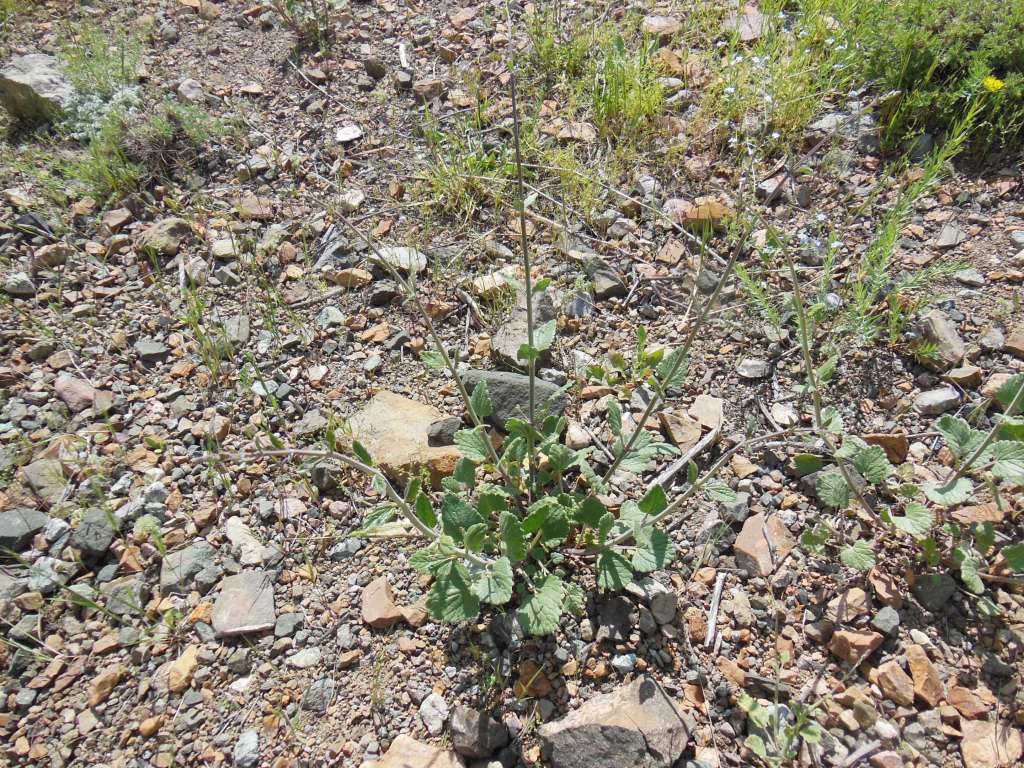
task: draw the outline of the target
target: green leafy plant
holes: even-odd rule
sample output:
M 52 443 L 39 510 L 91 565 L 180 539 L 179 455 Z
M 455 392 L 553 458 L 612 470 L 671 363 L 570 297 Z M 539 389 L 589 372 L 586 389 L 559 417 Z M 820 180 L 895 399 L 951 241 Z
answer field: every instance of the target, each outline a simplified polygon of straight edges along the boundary
M 323 50 L 328 49 L 333 36 L 333 19 L 337 9 L 335 0 L 271 0 L 271 5 L 277 13 L 286 27 L 294 33 L 301 45 L 314 45 Z
M 517 94 L 513 79 L 513 132 L 518 216 L 527 321 L 527 340 L 517 352 L 529 382 L 527 407 L 501 425 L 506 435 L 498 450 L 485 424 L 495 413 L 486 383 L 481 382 L 470 392 L 420 298 L 413 277 L 402 275 L 382 256 L 377 246 L 342 216 L 340 223 L 366 243 L 376 262 L 400 285 L 420 315 L 433 349 L 421 354 L 429 368 L 446 370 L 456 385 L 472 425 L 454 435 L 462 457 L 436 493 L 419 477 L 407 478 L 400 492 L 356 440 L 346 452 L 336 433 L 329 434 L 326 450 L 302 449 L 266 451 L 263 455 L 294 456 L 333 461 L 369 475 L 377 492 L 385 499 L 363 520 L 364 533 L 401 518 L 428 542 L 411 555 L 411 566 L 433 579 L 425 604 L 434 618 L 449 622 L 473 621 L 483 608 L 511 606 L 524 631 L 534 636 L 555 632 L 563 614 L 582 614 L 590 585 L 605 591 L 621 590 L 638 574 L 665 568 L 675 556 L 675 546 L 660 524 L 700 493 L 718 499 L 732 497 L 728 488 L 712 480 L 725 458 L 701 475 L 693 462 L 687 470 L 688 487 L 671 501 L 660 484 L 634 492 L 616 509 L 601 501 L 612 479 L 624 479 L 620 471 L 642 473 L 656 456 L 672 449 L 657 442 L 645 425 L 686 374 L 689 353 L 729 275 L 740 248 L 735 250 L 712 293 L 699 309 L 681 346 L 655 355 L 646 353 L 646 335 L 641 333 L 640 359 L 652 397 L 633 427 L 627 430 L 617 400 L 610 401 L 607 427 L 612 437 L 608 466 L 599 474 L 593 462 L 593 447 L 572 450 L 562 441 L 567 419 L 548 411 L 536 392 L 537 359 L 556 342 L 556 322 L 538 323 L 534 306 L 551 281 L 535 278 L 527 234 Z M 592 578 L 583 574 L 582 564 L 593 564 Z
M 955 468 L 947 477 L 918 485 L 903 481 L 883 448 L 847 433 L 837 409 L 823 406 L 822 390 L 836 370 L 835 357 L 816 367 L 812 347 L 812 322 L 804 306 L 795 268 L 790 258 L 789 269 L 794 288 L 794 305 L 807 381 L 797 391 L 811 395 L 816 433 L 833 465 L 813 454 L 798 455 L 796 465 L 802 474 L 817 472 L 815 491 L 820 503 L 841 513 L 854 504 L 871 520 L 876 520 L 876 536 L 883 531 L 914 542 L 926 567 L 954 566 L 968 590 L 979 595 L 985 592 L 984 573 L 990 556 L 996 553 L 996 536 L 991 523 L 972 524 L 965 529 L 949 523 L 937 534 L 937 522 L 947 511 L 969 502 L 977 504 L 984 492 L 1005 509 L 1004 489 L 1024 483 L 1024 421 L 1017 415 L 1024 407 L 1024 373 L 1012 377 L 997 391 L 996 400 L 1003 410 L 987 431 L 978 430 L 961 417 L 945 415 L 935 423 L 955 461 Z M 849 534 L 840 516 L 835 524 L 823 519 L 801 536 L 801 543 L 810 553 L 823 554 L 834 547 L 842 564 L 864 573 L 876 565 L 875 543 Z M 1024 572 L 1024 544 L 1017 542 L 1001 548 L 1004 566 L 1014 572 Z M 993 601 L 983 601 L 987 610 L 996 611 Z
M 744 692 L 740 698 L 739 705 L 747 713 L 747 717 L 759 733 L 747 735 L 744 745 L 762 760 L 773 767 L 792 765 L 797 757 L 802 743 L 817 744 L 822 740 L 823 728 L 812 716 L 812 709 L 798 702 L 790 702 L 788 706 L 779 704 L 765 706 Z

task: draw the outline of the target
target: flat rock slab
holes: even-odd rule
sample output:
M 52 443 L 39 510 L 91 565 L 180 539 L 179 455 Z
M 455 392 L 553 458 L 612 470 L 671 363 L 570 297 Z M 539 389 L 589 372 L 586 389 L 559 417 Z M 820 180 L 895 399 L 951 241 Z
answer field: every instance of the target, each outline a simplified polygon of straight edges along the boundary
M 418 741 L 410 736 L 404 734 L 398 736 L 392 743 L 385 755 L 377 762 L 367 764 L 368 768 L 464 768 L 465 764 L 459 755 L 452 751 Z
M 270 576 L 262 570 L 251 570 L 227 577 L 221 582 L 221 591 L 214 606 L 212 620 L 217 637 L 228 637 L 251 633 L 261 632 L 273 629 L 276 619 L 274 603 L 273 586 Z
M 76 95 L 75 89 L 66 78 L 58 62 L 54 57 L 44 54 L 29 54 L 13 58 L 0 72 L 0 102 L 14 118 L 31 122 L 43 122 L 62 117 Z
M 734 551 L 737 564 L 754 576 L 769 576 L 786 555 L 793 549 L 794 543 L 788 531 L 780 520 L 776 517 L 765 518 L 764 514 L 757 514 L 747 519 L 734 544 Z
M 562 719 L 542 726 L 539 731 L 543 754 L 553 768 L 670 768 L 680 756 L 688 743 L 689 728 L 680 711 L 661 687 L 651 677 L 642 677 L 612 693 L 595 696 Z
M 30 544 L 35 534 L 43 530 L 49 521 L 49 517 L 42 512 L 29 508 L 18 508 L 0 513 L 0 555 L 5 555 L 9 552 L 19 553 Z
M 428 443 L 431 425 L 445 416 L 438 409 L 387 391 L 376 394 L 367 405 L 350 418 L 349 423 L 354 438 L 362 444 L 387 475 L 400 482 L 410 474 L 418 474 L 423 468 L 427 468 L 435 485 L 439 484 L 441 478 L 452 473 L 462 453 L 454 446 L 433 446 Z
M 504 429 L 506 421 L 513 417 L 527 419 L 529 398 L 529 385 L 528 376 L 510 372 L 466 370 L 459 374 L 470 393 L 481 382 L 486 382 L 493 409 L 492 415 L 486 421 L 499 428 Z M 559 393 L 559 387 L 549 382 L 539 379 L 535 380 L 535 398 L 538 424 L 545 414 L 561 415 L 565 406 L 565 395 Z

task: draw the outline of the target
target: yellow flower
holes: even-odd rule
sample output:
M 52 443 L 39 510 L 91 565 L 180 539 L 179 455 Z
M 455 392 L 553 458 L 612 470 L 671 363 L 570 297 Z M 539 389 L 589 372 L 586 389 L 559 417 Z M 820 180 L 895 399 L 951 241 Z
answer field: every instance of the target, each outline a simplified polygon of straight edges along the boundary
M 990 75 L 984 78 L 982 82 L 983 87 L 989 92 L 996 92 L 1005 87 L 1005 81 Z

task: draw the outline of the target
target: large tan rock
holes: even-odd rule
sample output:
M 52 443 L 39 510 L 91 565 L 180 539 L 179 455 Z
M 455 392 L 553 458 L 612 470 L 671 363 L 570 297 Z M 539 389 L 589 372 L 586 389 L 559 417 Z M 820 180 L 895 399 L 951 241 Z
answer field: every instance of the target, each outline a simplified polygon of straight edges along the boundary
M 397 737 L 383 757 L 377 762 L 368 764 L 370 768 L 464 768 L 464 762 L 455 752 L 418 741 L 410 736 L 404 734 Z
M 689 730 L 676 704 L 652 678 L 642 677 L 611 693 L 595 696 L 560 720 L 543 725 L 539 730 L 543 754 L 553 768 L 667 768 L 675 763 L 688 743 Z
M 409 475 L 419 473 L 423 467 L 428 469 L 435 485 L 439 484 L 441 478 L 452 473 L 456 463 L 462 456 L 455 446 L 429 446 L 428 433 L 432 423 L 444 417 L 438 409 L 390 392 L 380 392 L 362 409 L 350 418 L 349 423 L 354 438 L 362 444 L 385 473 L 400 483 Z
M 961 724 L 963 735 L 961 749 L 965 766 L 972 768 L 1008 768 L 1012 766 L 1019 766 L 1024 749 L 1020 730 L 1005 723 L 994 723 L 978 720 L 963 720 Z

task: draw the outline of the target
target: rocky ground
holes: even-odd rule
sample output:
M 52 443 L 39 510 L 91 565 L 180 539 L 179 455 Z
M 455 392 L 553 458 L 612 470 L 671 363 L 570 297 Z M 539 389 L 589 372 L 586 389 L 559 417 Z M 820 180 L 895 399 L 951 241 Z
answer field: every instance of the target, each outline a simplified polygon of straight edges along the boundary
M 1024 593 L 1013 578 L 989 584 L 1001 616 L 983 616 L 974 596 L 946 572 L 918 573 L 912 553 L 897 538 L 879 540 L 878 566 L 865 576 L 806 552 L 796 541 L 824 512 L 789 460 L 799 446 L 783 441 L 734 455 L 722 478 L 738 492 L 735 502 L 696 504 L 669 527 L 682 556 L 671 568 L 613 595 L 592 592 L 584 618 L 566 620 L 553 638 L 530 639 L 499 612 L 462 628 L 434 623 L 423 606 L 427 584 L 406 562 L 419 543 L 401 527 L 368 539 L 353 535 L 378 496 L 365 478 L 341 470 L 249 455 L 259 448 L 321 446 L 325 431 L 343 419 L 383 465 L 450 472 L 458 453 L 450 437 L 465 416 L 453 380 L 421 364 L 426 331 L 414 308 L 339 220 L 340 213 L 382 242 L 397 269 L 419 273 L 418 292 L 446 338 L 509 411 L 524 399 L 523 380 L 507 369 L 524 330 L 516 301 L 492 301 L 517 248 L 510 207 L 460 220 L 433 211 L 422 183 L 424 112 L 451 121 L 473 104 L 466 84 L 471 72 L 507 110 L 502 54 L 527 45 L 503 5 L 351 3 L 328 53 L 302 51 L 269 4 L 161 0 L 114 12 L 119 4 L 40 3 L 13 28 L 6 54 L 52 53 L 68 20 L 141 30 L 146 92 L 196 103 L 238 128 L 206 146 L 203 166 L 106 207 L 73 191 L 67 207 L 50 205 L 28 173 L 6 169 L 0 223 L 6 301 L 0 309 L 0 471 L 0 620 L 4 628 L 0 737 L 5 764 L 41 766 L 303 765 L 458 766 L 716 766 L 758 764 L 742 740 L 762 728 L 738 704 L 742 692 L 784 712 L 812 706 L 826 731 L 793 760 L 803 765 L 1011 767 L 1021 760 Z M 999 381 L 1024 369 L 1024 211 L 1018 167 L 957 174 L 920 202 L 897 247 L 902 270 L 962 260 L 963 268 L 940 284 L 918 332 L 937 350 L 927 367 L 886 344 L 844 355 L 827 396 L 856 434 L 868 435 L 915 478 L 933 477 L 947 459 L 932 422 L 937 414 L 987 409 Z M 715 261 L 699 262 L 678 222 L 724 217 L 749 176 L 732 155 L 694 152 L 677 164 L 641 158 L 617 183 L 630 197 L 604 191 L 593 227 L 542 201 L 530 221 L 538 272 L 552 278 L 559 335 L 542 384 L 570 419 L 567 442 L 605 445 L 601 418 L 612 391 L 586 377 L 586 366 L 633 347 L 639 323 L 656 344 L 677 344 L 717 275 Z M 769 328 L 739 284 L 730 281 L 693 353 L 688 383 L 658 416 L 663 435 L 685 451 L 713 431 L 721 437 L 696 457 L 703 468 L 747 435 L 810 422 L 809 404 L 792 393 L 804 377 L 793 334 Z M 761 245 L 770 226 L 799 236 L 802 275 L 817 280 L 825 222 L 839 241 L 840 274 L 871 238 L 871 212 L 849 213 L 874 195 L 883 209 L 896 193 L 863 121 L 851 127 L 844 103 L 808 131 L 808 149 L 842 122 L 842 128 L 789 183 L 756 168 Z M 1019 492 L 1006 514 L 990 503 L 953 510 L 956 522 L 994 521 L 1008 540 L 1021 541 Z M 639 389 L 622 403 L 635 416 L 646 404 Z M 12 147 L 42 141 L 37 135 L 11 134 Z M 767 291 L 787 290 L 780 275 Z M 726 232 L 711 243 L 725 253 Z

